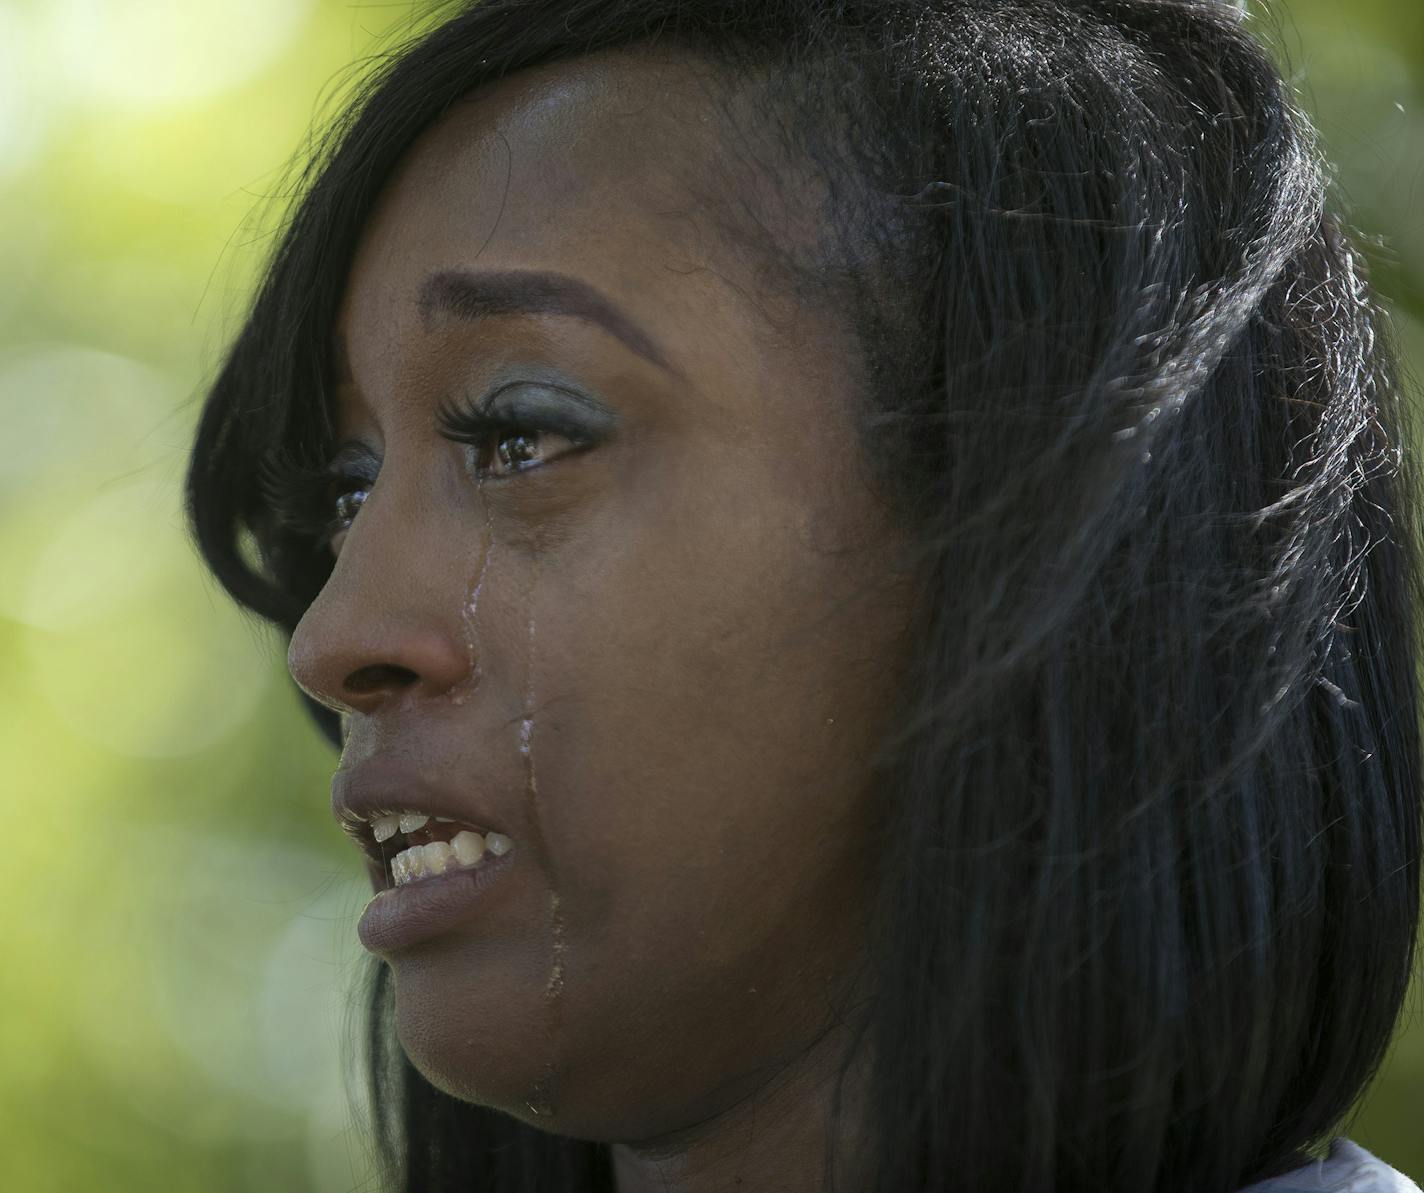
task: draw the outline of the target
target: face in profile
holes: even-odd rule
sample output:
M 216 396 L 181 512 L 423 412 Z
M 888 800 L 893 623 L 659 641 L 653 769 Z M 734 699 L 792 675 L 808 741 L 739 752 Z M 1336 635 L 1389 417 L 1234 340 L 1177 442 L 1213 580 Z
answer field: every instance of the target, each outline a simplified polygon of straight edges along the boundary
M 332 575 L 294 634 L 288 663 L 303 689 L 346 714 L 348 735 L 338 776 L 399 776 L 382 807 L 420 813 L 425 791 L 445 818 L 413 829 L 449 841 L 462 826 L 507 838 L 508 849 L 465 914 L 396 920 L 362 934 L 394 971 L 398 1037 L 415 1066 L 444 1091 L 570 1136 L 642 1140 L 718 1112 L 757 1088 L 821 1038 L 857 982 L 884 802 L 868 763 L 903 672 L 908 592 L 893 563 L 897 533 L 868 485 L 853 424 L 858 360 L 846 322 L 798 299 L 754 238 L 735 234 L 762 197 L 744 193 L 729 127 L 686 60 L 620 51 L 521 73 L 473 95 L 420 137 L 390 178 L 352 262 L 332 350 L 339 383 L 332 412 L 348 482 Z M 815 236 L 816 197 L 807 189 L 758 230 L 787 242 Z M 472 869 L 404 880 L 376 902 L 418 895 L 423 883 L 474 882 Z M 409 842 L 399 831 L 380 844 L 389 858 Z

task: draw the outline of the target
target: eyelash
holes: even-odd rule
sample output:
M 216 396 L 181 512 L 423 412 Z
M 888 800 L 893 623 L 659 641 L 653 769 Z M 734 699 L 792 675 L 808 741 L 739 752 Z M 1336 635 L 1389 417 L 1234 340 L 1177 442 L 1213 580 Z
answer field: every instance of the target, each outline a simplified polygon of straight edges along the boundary
M 314 550 L 325 550 L 338 533 L 348 529 L 355 515 L 330 517 L 331 508 L 354 493 L 369 489 L 374 481 L 348 472 L 333 474 L 327 468 L 287 458 L 264 466 L 258 482 L 262 499 L 280 527 L 314 541 Z M 437 411 L 437 423 L 444 438 L 480 449 L 496 433 L 495 451 L 502 440 L 519 435 L 553 433 L 567 438 L 577 449 L 587 442 L 566 426 L 551 426 L 534 417 L 494 414 L 470 404 L 457 407 L 443 401 Z M 486 468 L 490 455 L 482 453 L 476 463 L 477 473 Z M 486 483 L 501 481 L 509 477 L 487 476 Z M 514 469 L 515 473 L 529 470 L 530 466 Z
M 452 441 L 479 448 L 489 441 L 489 436 L 496 432 L 503 432 L 495 442 L 496 447 L 505 438 L 513 437 L 516 432 L 563 433 L 559 429 L 541 424 L 537 419 L 489 413 L 472 404 L 457 407 L 443 401 L 437 409 L 437 423 L 444 437 Z M 487 457 L 482 456 L 477 462 L 477 472 L 486 466 Z

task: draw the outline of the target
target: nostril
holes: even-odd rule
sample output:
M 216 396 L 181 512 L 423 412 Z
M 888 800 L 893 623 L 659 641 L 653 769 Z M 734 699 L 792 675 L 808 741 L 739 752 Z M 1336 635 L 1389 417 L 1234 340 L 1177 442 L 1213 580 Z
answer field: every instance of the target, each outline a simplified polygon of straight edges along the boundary
M 347 691 L 354 694 L 367 694 L 398 686 L 408 686 L 418 678 L 414 672 L 404 667 L 384 663 L 364 666 L 351 673 L 344 682 Z

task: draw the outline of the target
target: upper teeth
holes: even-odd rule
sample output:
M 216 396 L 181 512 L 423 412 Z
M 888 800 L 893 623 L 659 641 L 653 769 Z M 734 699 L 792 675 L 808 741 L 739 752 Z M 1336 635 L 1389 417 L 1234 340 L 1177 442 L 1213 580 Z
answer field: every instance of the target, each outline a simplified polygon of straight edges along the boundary
M 405 833 L 413 832 L 422 827 L 432 818 L 428 815 L 414 812 L 384 814 L 373 818 L 371 822 L 374 837 L 377 842 L 382 842 L 388 839 L 398 831 Z M 453 818 L 434 816 L 434 820 L 441 823 L 454 823 Z

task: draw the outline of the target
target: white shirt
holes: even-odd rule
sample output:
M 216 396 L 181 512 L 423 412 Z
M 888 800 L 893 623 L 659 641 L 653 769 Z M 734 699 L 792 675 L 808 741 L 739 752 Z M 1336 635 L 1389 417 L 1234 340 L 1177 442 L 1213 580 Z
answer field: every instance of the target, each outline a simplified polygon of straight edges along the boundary
M 1419 1186 L 1412 1180 L 1348 1138 L 1342 1136 L 1333 1140 L 1326 1158 L 1317 1160 L 1278 1176 L 1246 1187 L 1239 1193 L 1421 1193 Z

